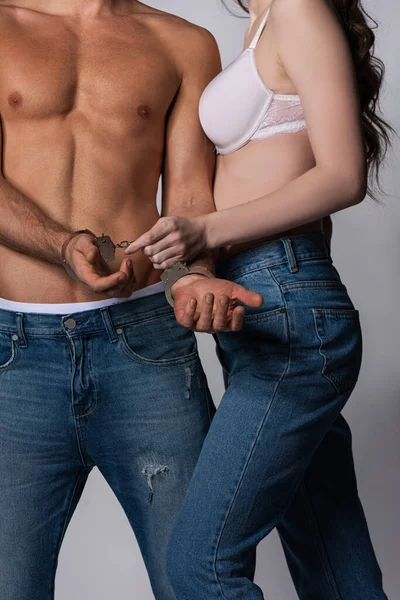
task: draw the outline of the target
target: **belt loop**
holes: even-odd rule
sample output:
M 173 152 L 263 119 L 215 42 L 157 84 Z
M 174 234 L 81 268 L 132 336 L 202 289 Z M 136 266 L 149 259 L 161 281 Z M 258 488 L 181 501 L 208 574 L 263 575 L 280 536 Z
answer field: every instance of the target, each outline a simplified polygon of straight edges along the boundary
M 19 342 L 19 347 L 22 348 L 27 348 L 28 346 L 24 331 L 23 320 L 24 316 L 23 313 L 16 313 L 16 319 L 17 331 Z
M 297 273 L 299 270 L 295 254 L 293 248 L 292 242 L 290 238 L 282 238 L 282 240 L 285 250 L 290 270 L 293 273 Z
M 118 337 L 115 330 L 111 316 L 110 312 L 109 307 L 104 307 L 100 309 L 100 310 L 103 320 L 106 329 L 111 343 L 115 343 L 118 342 Z

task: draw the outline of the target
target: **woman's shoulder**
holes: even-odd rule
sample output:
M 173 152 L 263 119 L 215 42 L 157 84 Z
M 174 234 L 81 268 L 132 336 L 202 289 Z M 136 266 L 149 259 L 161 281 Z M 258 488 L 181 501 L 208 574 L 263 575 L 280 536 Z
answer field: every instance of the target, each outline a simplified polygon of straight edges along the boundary
M 338 24 L 336 13 L 330 3 L 326 0 L 273 0 L 270 9 L 269 21 L 276 32 L 294 31 L 299 28 L 310 31 L 315 30 L 316 27 L 325 29 L 330 26 Z
M 290 19 L 303 16 L 314 18 L 324 14 L 333 14 L 333 10 L 331 4 L 326 0 L 273 0 L 273 1 L 270 7 L 270 18 L 275 20 L 279 19 Z

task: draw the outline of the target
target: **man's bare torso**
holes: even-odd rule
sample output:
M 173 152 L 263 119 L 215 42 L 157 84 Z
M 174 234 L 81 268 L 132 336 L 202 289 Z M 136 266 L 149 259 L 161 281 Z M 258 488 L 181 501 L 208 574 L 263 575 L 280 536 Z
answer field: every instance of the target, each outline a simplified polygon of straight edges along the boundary
M 124 2 L 123 9 L 92 15 L 56 15 L 34 10 L 35 1 L 21 7 L 0 5 L 0 108 L 3 136 L 3 174 L 8 181 L 32 200 L 51 218 L 73 229 L 89 228 L 97 234 L 106 233 L 115 241 L 133 240 L 157 221 L 156 194 L 163 161 L 165 130 L 168 112 L 180 86 L 181 76 L 179 67 L 180 43 L 190 25 L 177 18 L 136 3 Z M 27 302 L 68 302 L 100 299 L 81 284 L 70 279 L 61 267 L 32 258 L 0 245 L 0 296 L 11 300 Z M 139 289 L 159 280 L 159 274 L 144 255 L 136 255 L 134 261 Z

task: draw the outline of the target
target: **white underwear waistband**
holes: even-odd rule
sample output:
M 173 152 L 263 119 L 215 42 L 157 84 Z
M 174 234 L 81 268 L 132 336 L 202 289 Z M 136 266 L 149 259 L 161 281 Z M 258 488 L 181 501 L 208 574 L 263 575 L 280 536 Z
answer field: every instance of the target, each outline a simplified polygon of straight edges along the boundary
M 95 301 L 71 303 L 58 303 L 54 304 L 40 303 L 31 303 L 15 302 L 0 298 L 0 309 L 24 313 L 57 314 L 68 314 L 98 309 L 109 306 L 157 294 L 163 292 L 165 288 L 163 281 L 157 283 L 134 292 L 129 298 L 114 298 Z

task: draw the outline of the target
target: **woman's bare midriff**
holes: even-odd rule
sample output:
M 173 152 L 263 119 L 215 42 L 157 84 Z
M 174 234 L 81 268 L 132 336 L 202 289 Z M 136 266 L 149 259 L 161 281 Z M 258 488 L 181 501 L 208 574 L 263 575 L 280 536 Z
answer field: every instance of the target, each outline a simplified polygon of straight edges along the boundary
M 306 130 L 293 134 L 282 134 L 266 140 L 252 141 L 238 151 L 225 156 L 218 156 L 214 193 L 217 211 L 237 206 L 268 195 L 278 189 L 283 187 L 315 166 L 315 160 L 307 132 Z M 283 236 L 294 236 L 323 230 L 323 221 L 319 220 L 300 227 L 283 232 L 278 232 L 272 236 L 268 236 L 259 240 L 228 247 L 223 250 L 223 255 L 229 255 Z

